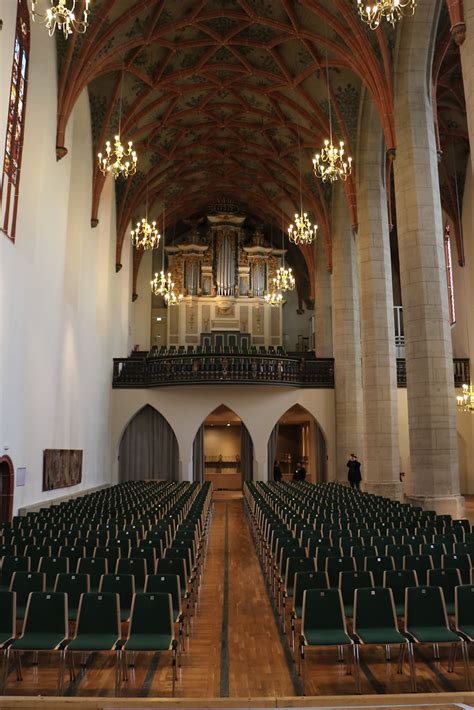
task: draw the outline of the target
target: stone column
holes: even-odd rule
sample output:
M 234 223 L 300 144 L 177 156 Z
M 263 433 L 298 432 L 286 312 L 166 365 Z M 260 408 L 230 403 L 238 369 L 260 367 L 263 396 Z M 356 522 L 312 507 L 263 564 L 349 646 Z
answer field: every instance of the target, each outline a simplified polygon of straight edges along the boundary
M 394 113 L 397 139 L 397 155 L 395 163 L 395 183 L 402 294 L 404 313 L 411 467 L 413 502 L 460 518 L 464 511 L 463 499 L 459 494 L 459 477 L 451 336 L 449 323 L 437 157 L 429 78 L 431 74 L 432 56 L 440 4 L 431 0 L 419 0 L 415 16 L 403 23 L 398 51 Z
M 464 10 L 465 32 L 460 35 L 453 32 L 456 41 L 461 45 L 460 49 L 464 89 L 466 104 L 466 110 L 468 129 L 471 146 L 474 146 L 474 0 L 464 0 L 463 6 Z M 472 160 L 470 166 L 474 165 Z
M 331 283 L 331 275 L 328 269 L 324 240 L 320 234 L 315 243 L 315 336 L 316 356 L 322 358 L 329 358 L 333 356 L 332 341 Z
M 362 120 L 357 167 L 358 181 L 357 203 L 358 207 L 358 232 L 357 239 L 359 270 L 364 434 L 363 490 L 397 499 L 402 499 L 402 485 L 400 481 L 400 464 L 398 434 L 397 386 L 391 261 L 386 191 L 384 181 L 385 154 L 382 131 L 376 110 L 370 98 L 366 97 Z
M 347 469 L 346 464 L 350 454 L 354 453 L 359 456 L 363 445 L 361 369 L 360 329 L 359 298 L 355 240 L 352 228 L 343 186 L 337 184 L 333 189 L 333 217 L 332 222 L 333 252 L 332 299 L 333 331 L 333 349 L 335 361 L 336 446 L 336 481 L 347 482 Z

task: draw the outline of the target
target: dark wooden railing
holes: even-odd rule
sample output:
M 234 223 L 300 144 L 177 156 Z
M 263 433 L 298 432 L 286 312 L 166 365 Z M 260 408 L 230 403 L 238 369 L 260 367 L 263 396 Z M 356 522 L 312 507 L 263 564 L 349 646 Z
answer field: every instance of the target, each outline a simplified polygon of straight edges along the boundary
M 311 359 L 302 357 L 259 355 L 239 355 L 193 355 L 165 356 L 153 358 L 138 358 L 114 359 L 113 388 L 134 388 L 192 384 L 250 384 L 321 388 L 334 388 L 334 359 Z
M 113 388 L 141 388 L 165 386 L 207 384 L 236 384 L 286 386 L 312 388 L 334 388 L 334 360 L 292 356 L 260 355 L 176 355 L 156 357 L 139 357 L 114 359 L 113 372 Z M 470 359 L 454 359 L 454 383 L 457 388 L 470 381 Z M 406 387 L 406 363 L 404 359 L 397 359 L 397 383 L 400 388 Z

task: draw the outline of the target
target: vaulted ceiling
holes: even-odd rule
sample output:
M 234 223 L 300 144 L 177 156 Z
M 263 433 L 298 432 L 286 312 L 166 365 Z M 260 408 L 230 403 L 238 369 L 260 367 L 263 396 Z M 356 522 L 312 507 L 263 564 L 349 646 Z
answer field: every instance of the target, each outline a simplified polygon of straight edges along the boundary
M 331 97 L 334 136 L 345 141 L 350 155 L 355 155 L 360 96 L 365 89 L 378 107 L 387 149 L 394 148 L 392 55 L 395 33 L 387 26 L 373 33 L 358 18 L 355 0 L 94 0 L 89 28 L 85 35 L 59 41 L 58 158 L 65 154 L 65 129 L 77 98 L 87 86 L 89 91 L 95 153 L 118 131 L 121 104 L 121 136 L 124 141 L 132 140 L 138 155 L 138 173 L 126 181 L 117 181 L 117 265 L 121 263 L 121 252 L 130 221 L 140 216 L 147 198 L 149 215 L 158 217 L 166 204 L 168 225 L 203 214 L 209 203 L 223 197 L 240 202 L 249 215 L 276 227 L 288 224 L 299 207 L 301 161 L 303 204 L 325 240 L 328 265 L 331 266 L 330 191 L 313 177 L 311 159 L 329 133 L 328 89 Z M 96 223 L 104 177 L 96 170 L 94 177 L 92 223 Z M 358 224 L 354 178 L 350 178 L 345 185 L 352 222 Z M 309 272 L 314 271 L 313 249 L 302 248 Z M 448 60 L 444 51 L 439 68 Z M 136 254 L 135 271 L 141 256 Z

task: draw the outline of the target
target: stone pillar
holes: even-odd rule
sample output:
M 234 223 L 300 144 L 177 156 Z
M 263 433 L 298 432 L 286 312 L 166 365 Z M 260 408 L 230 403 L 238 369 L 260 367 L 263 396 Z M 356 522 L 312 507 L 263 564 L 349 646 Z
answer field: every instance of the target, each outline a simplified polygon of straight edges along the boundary
M 324 240 L 320 234 L 315 243 L 315 342 L 316 356 L 322 358 L 329 358 L 333 356 L 332 341 L 332 323 L 331 300 L 331 275 L 328 269 Z
M 336 447 L 336 481 L 347 482 L 347 470 L 346 464 L 350 454 L 354 453 L 359 456 L 363 445 L 361 369 L 359 298 L 355 242 L 343 186 L 337 184 L 333 189 L 333 211 L 332 226 L 333 248 L 332 303 L 333 327 L 333 348 L 335 363 Z
M 394 113 L 397 139 L 397 154 L 395 164 L 395 179 L 398 235 L 405 333 L 409 430 L 413 502 L 459 518 L 464 512 L 463 499 L 460 494 L 451 336 L 449 322 L 437 156 L 429 79 L 431 75 L 432 56 L 440 3 L 432 0 L 419 0 L 415 16 L 403 23 L 398 51 Z
M 474 145 L 474 0 L 464 0 L 463 6 L 464 10 L 465 29 L 466 33 L 460 37 L 456 34 L 454 35 L 457 40 L 463 39 L 460 50 L 466 107 L 467 122 L 471 148 L 471 153 Z M 474 166 L 474 162 L 471 160 L 471 166 Z
M 370 98 L 366 96 L 359 144 L 357 201 L 358 207 L 358 232 L 357 239 L 359 270 L 364 434 L 363 479 L 363 490 L 397 499 L 402 499 L 402 485 L 400 481 L 400 463 L 398 433 L 397 388 L 393 302 L 391 260 L 386 191 L 384 181 L 385 154 L 382 131 L 376 110 Z

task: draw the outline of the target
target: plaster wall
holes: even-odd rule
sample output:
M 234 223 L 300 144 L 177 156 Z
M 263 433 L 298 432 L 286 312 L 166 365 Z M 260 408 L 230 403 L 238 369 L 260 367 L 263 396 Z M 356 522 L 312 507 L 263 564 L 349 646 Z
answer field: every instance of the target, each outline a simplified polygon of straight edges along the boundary
M 130 323 L 129 304 L 130 265 L 127 259 L 120 274 L 115 274 L 115 205 L 113 180 L 106 181 L 101 201 L 99 226 L 92 231 L 90 225 L 93 161 L 88 95 L 84 93 L 79 99 L 68 126 L 66 142 L 69 152 L 61 161 L 56 162 L 55 141 L 57 94 L 55 43 L 42 26 L 31 23 L 31 49 L 22 170 L 15 244 L 0 233 L 0 332 L 3 338 L 0 353 L 0 453 L 10 455 L 15 468 L 26 467 L 26 485 L 15 488 L 14 511 L 23 506 L 98 486 L 110 482 L 110 420 L 112 357 L 128 352 Z M 42 492 L 42 451 L 47 448 L 84 449 L 82 483 L 72 488 Z M 0 15 L 4 22 L 0 47 L 0 86 L 9 86 L 15 25 L 16 3 L 2 1 Z M 3 157 L 8 91 L 0 91 L 0 153 Z

